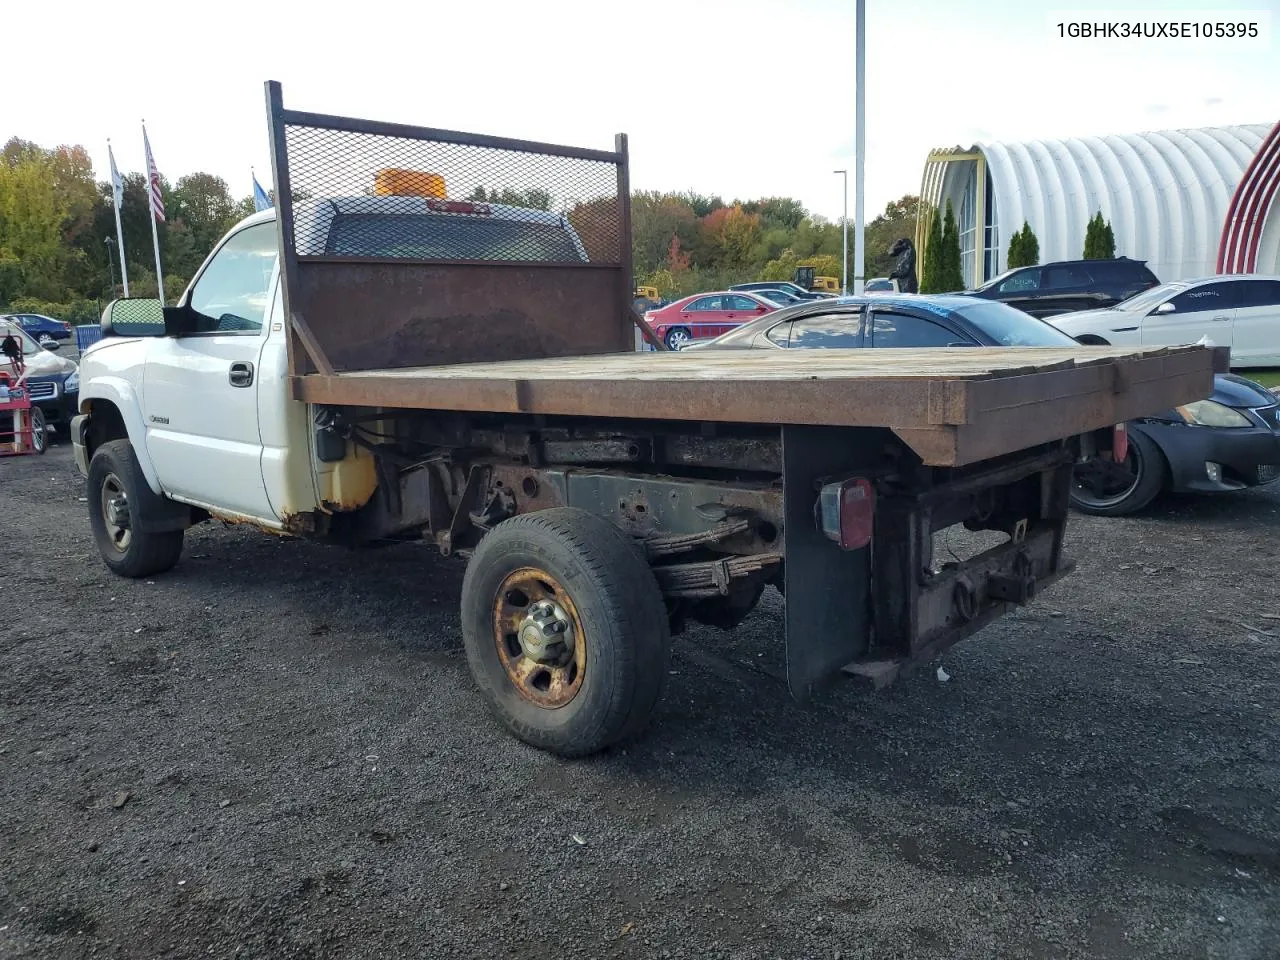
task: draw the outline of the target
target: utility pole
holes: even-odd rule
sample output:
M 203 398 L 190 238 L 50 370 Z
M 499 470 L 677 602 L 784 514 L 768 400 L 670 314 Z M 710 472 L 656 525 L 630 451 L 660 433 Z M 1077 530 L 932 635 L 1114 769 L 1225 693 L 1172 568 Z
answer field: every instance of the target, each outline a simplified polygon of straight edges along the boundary
M 843 206 L 842 225 L 843 237 L 841 271 L 841 279 L 842 295 L 847 296 L 849 292 L 847 278 L 848 262 L 848 169 L 834 170 L 833 173 L 842 175 L 843 181 Z
M 864 203 L 865 104 L 864 88 L 865 70 L 865 0 L 856 0 L 856 36 L 855 59 L 856 84 L 855 101 L 855 232 L 854 273 L 854 293 L 859 296 L 864 292 L 865 266 Z

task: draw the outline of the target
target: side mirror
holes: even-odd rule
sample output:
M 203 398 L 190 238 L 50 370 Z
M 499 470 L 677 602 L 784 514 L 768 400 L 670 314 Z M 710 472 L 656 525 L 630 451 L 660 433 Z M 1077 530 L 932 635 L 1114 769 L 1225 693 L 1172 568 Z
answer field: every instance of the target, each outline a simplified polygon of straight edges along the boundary
M 103 311 L 100 324 L 104 336 L 142 337 L 156 337 L 166 334 L 164 310 L 159 299 L 143 298 L 125 298 L 112 301 Z
M 1155 308 L 1152 314 L 1161 315 L 1166 315 L 1176 312 L 1176 306 L 1170 301 L 1166 301 Z
M 768 312 L 768 308 L 763 305 L 759 305 L 755 308 L 757 313 L 764 313 Z

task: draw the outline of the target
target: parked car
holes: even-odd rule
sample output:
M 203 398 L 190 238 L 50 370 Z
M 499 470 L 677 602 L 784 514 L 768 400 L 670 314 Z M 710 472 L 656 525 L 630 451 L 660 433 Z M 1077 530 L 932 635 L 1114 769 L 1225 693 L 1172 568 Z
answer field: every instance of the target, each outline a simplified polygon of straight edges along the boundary
M 805 301 L 831 299 L 829 294 L 810 291 L 790 281 L 759 281 L 730 285 L 728 290 L 735 291 L 758 292 L 768 290 L 780 290 Z
M 1082 512 L 1105 516 L 1124 515 L 1140 510 L 1163 492 L 1227 492 L 1272 482 L 1280 477 L 1280 406 L 1275 395 L 1262 386 L 1237 375 L 1217 374 L 1211 397 L 1128 424 L 1128 455 L 1122 463 L 1096 460 L 1075 471 L 1072 504 Z
M 1280 400 L 1264 387 L 1236 375 L 1217 375 L 1211 397 L 1126 425 L 1129 442 L 1124 463 L 1096 460 L 1076 471 L 1070 500 L 1082 512 L 1111 517 L 1139 511 L 1161 492 L 1222 492 L 1270 482 L 1280 477 Z M 791 308 L 757 320 L 715 340 L 691 345 L 689 349 L 760 349 L 969 346 L 1060 346 L 1074 341 L 1050 324 L 1003 304 L 957 295 L 894 297 L 873 295 Z
M 715 338 L 750 320 L 779 309 L 776 304 L 757 293 L 723 291 L 693 295 L 676 301 L 666 307 L 644 314 L 657 336 L 672 350 L 681 349 L 695 340 Z
M 57 341 L 70 339 L 72 335 L 72 325 L 43 315 L 27 313 L 11 314 L 7 319 L 17 323 L 26 332 L 42 344 L 56 343 Z
M 1006 305 L 963 295 L 913 296 L 862 295 L 797 305 L 758 319 L 712 341 L 689 345 L 688 349 L 752 349 L 987 346 L 1073 346 L 1076 341 L 1046 323 Z
M 1003 302 L 1041 318 L 1069 312 L 1111 307 L 1160 283 L 1142 261 L 1121 257 L 1116 259 L 1063 261 L 1010 270 L 969 293 L 974 296 Z
M 875 278 L 865 281 L 863 291 L 867 295 L 894 294 L 900 293 L 897 279 L 885 278 Z
M 1231 366 L 1240 368 L 1280 366 L 1280 277 L 1253 275 L 1217 275 L 1198 279 L 1172 282 L 1154 287 L 1109 309 L 1086 311 L 1053 317 L 1051 323 L 1084 343 L 1152 346 L 1194 343 L 1206 336 L 1214 345 L 1231 347 Z
M 48 425 L 64 434 L 69 427 L 70 419 L 77 414 L 79 383 L 78 366 L 74 361 L 54 355 L 48 344 L 41 345 L 11 318 L 0 318 L 0 340 L 10 333 L 21 343 L 27 375 L 26 380 L 29 396 L 35 406 L 39 407 Z
M 765 298 L 779 307 L 785 307 L 800 303 L 807 302 L 786 291 L 774 289 L 768 289 L 764 290 L 754 291 L 752 295 Z

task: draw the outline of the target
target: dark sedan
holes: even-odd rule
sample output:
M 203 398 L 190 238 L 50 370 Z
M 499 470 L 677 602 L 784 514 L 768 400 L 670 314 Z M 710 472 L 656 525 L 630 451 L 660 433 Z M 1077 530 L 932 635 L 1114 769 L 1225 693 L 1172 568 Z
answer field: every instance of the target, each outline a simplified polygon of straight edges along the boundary
M 1280 479 L 1280 406 L 1275 395 L 1262 386 L 1238 375 L 1217 374 L 1213 393 L 1209 398 L 1128 423 L 1129 451 L 1123 464 L 1094 460 L 1087 469 L 1077 470 L 1073 502 L 1081 511 L 1101 515 L 1122 515 L 1141 509 L 1162 492 L 1230 492 Z
M 1127 424 L 1128 452 L 1124 463 L 1095 460 L 1078 470 L 1072 496 L 1073 505 L 1084 512 L 1100 515 L 1124 515 L 1141 509 L 1162 491 L 1224 492 L 1269 482 L 1280 477 L 1280 403 L 1267 389 L 1236 375 L 1217 375 L 1212 397 Z M 716 339 L 693 344 L 685 349 L 752 349 L 998 346 L 1077 346 L 1075 340 L 1045 322 L 1000 303 L 960 295 L 855 297 L 800 305 L 769 314 Z
M 31 336 L 43 345 L 72 338 L 72 324 L 42 315 L 27 313 L 12 314 L 7 318 L 20 326 Z

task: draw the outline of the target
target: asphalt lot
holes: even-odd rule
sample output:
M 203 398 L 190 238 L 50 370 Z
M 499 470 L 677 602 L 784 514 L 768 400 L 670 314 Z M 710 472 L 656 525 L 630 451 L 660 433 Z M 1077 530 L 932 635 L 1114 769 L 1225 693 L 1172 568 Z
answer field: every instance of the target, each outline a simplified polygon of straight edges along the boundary
M 733 635 L 700 627 L 679 638 L 667 693 L 648 738 L 627 750 L 570 763 L 531 750 L 497 730 L 471 689 L 454 614 L 462 567 L 416 546 L 356 554 L 213 524 L 191 531 L 180 567 L 150 583 L 116 580 L 97 561 L 69 447 L 0 463 L 5 611 L 0 632 L 0 957 L 318 957 L 1051 958 L 1276 958 L 1280 939 L 1280 604 L 1274 590 L 1280 491 L 1164 503 L 1135 520 L 1074 519 L 1071 547 L 1080 569 L 1033 605 L 945 655 L 945 683 L 930 669 L 879 693 L 850 682 L 817 706 L 798 708 L 770 674 L 780 666 L 780 600 L 775 594 Z

